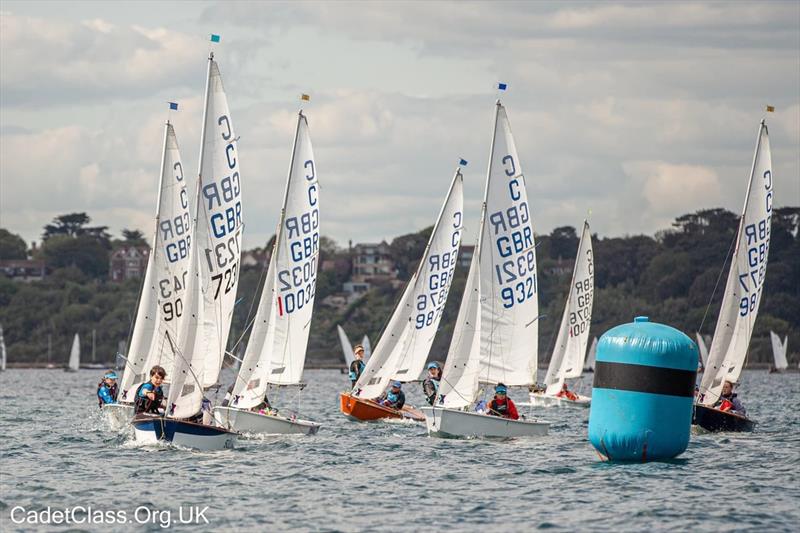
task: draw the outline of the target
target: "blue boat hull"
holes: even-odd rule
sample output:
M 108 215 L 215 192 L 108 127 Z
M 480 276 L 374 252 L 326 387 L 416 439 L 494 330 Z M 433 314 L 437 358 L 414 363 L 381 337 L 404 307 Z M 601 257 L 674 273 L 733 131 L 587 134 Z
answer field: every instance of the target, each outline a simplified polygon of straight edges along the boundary
M 159 416 L 140 414 L 135 416 L 132 422 L 137 442 L 150 443 L 167 442 L 179 446 L 201 450 L 214 450 L 229 449 L 235 446 L 237 434 L 219 427 L 202 424 Z

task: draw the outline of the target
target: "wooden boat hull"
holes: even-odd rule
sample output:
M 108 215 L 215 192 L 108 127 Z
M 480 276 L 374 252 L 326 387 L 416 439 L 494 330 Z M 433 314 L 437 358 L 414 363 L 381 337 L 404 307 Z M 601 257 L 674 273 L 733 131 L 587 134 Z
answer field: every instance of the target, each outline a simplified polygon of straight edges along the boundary
M 424 415 L 429 436 L 448 438 L 492 437 L 501 438 L 544 436 L 548 434 L 550 424 L 548 422 L 527 420 L 513 420 L 479 413 L 456 410 L 439 407 L 424 407 L 420 409 Z
M 723 431 L 742 432 L 752 432 L 756 426 L 756 422 L 744 416 L 735 413 L 727 412 L 700 404 L 696 404 L 694 410 L 692 424 L 697 425 L 708 431 L 715 432 Z
M 237 438 L 237 434 L 224 428 L 169 418 L 163 416 L 143 414 L 138 414 L 132 420 L 136 441 L 145 444 L 153 444 L 164 442 L 183 447 L 204 451 L 220 450 L 233 448 Z
M 529 403 L 520 403 L 521 406 L 550 407 L 570 407 L 589 408 L 591 404 L 591 397 L 585 396 L 578 394 L 576 400 L 548 395 L 541 393 L 530 393 L 529 398 Z
M 318 431 L 321 425 L 312 421 L 297 419 L 293 420 L 279 415 L 268 415 L 246 410 L 230 407 L 220 407 L 213 408 L 214 421 L 217 425 L 232 431 L 249 434 L 296 434 L 315 435 Z
M 343 414 L 351 419 L 361 421 L 369 421 L 390 418 L 403 419 L 405 418 L 421 422 L 425 420 L 424 415 L 418 410 L 410 406 L 404 406 L 402 410 L 393 409 L 385 406 L 379 405 L 373 400 L 358 398 L 345 391 L 345 393 L 340 393 L 340 408 Z
M 133 404 L 123 403 L 116 403 L 112 404 L 106 404 L 102 406 L 101 413 L 109 425 L 116 430 L 121 430 L 130 424 L 134 416 L 134 408 Z

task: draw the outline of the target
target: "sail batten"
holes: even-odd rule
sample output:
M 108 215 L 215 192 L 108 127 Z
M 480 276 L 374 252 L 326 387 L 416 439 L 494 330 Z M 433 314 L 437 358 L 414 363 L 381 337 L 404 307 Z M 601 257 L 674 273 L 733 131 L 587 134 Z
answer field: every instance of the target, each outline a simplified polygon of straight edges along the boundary
M 700 385 L 701 403 L 712 406 L 719 397 L 725 381 L 737 382 L 746 358 L 762 295 L 768 258 L 773 198 L 773 185 L 771 156 L 767 126 L 762 120 L 759 128 L 753 162 L 736 240 L 736 247 L 732 258 L 719 315 L 708 357 L 708 364 Z
M 372 354 L 354 388 L 359 396 L 366 398 L 377 398 L 386 388 L 390 380 L 411 381 L 416 380 L 422 372 L 444 309 L 457 261 L 463 227 L 463 176 L 457 168 L 421 259 Z

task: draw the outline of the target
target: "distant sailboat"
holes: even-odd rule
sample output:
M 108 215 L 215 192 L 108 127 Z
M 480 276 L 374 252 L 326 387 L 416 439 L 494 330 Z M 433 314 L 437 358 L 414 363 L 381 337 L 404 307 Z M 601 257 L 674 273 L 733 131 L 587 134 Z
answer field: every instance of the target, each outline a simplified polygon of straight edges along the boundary
M 747 417 L 714 408 L 725 382 L 736 383 L 743 368 L 761 300 L 767 266 L 773 199 L 773 182 L 770 146 L 767 126 L 762 119 L 759 129 L 756 147 L 742 215 L 740 220 L 734 253 L 732 259 L 718 319 L 708 357 L 708 362 L 699 387 L 699 401 L 696 406 L 694 423 L 710 431 L 726 430 L 741 431 L 752 431 L 756 423 Z
M 303 373 L 316 290 L 320 227 L 319 185 L 307 119 L 301 110 L 298 118 L 288 177 L 277 231 L 264 285 L 243 362 L 234 382 L 229 405 L 214 407 L 214 418 L 220 426 L 243 433 L 283 434 L 288 433 L 315 434 L 321 426 L 317 423 L 279 414 L 267 396 L 275 388 L 300 387 Z
M 346 333 L 341 325 L 337 325 L 337 331 L 346 367 L 349 368 L 352 363 L 355 359 L 353 350 L 353 346 L 350 341 Z
M 238 163 L 238 139 L 235 134 L 219 68 L 212 52 L 208 59 L 196 200 L 193 206 L 195 210 L 188 256 L 189 268 L 186 278 L 182 320 L 178 323 L 177 338 L 167 330 L 153 340 L 170 347 L 174 355 L 171 381 L 164 415 L 137 414 L 132 422 L 137 441 L 147 443 L 162 441 L 202 450 L 215 450 L 233 447 L 237 437 L 236 433 L 207 423 L 202 408 L 204 388 L 216 384 L 225 353 L 238 283 L 242 230 L 241 182 Z M 195 422 L 201 415 L 204 423 Z
M 370 357 L 372 352 L 370 341 L 367 335 L 364 335 L 363 339 L 362 340 L 362 345 L 364 349 L 364 359 L 365 363 Z
M 541 392 L 530 392 L 530 404 L 542 406 L 563 405 L 587 407 L 592 403 L 590 397 L 571 392 L 565 394 L 562 390 L 566 379 L 579 378 L 582 374 L 591 323 L 594 287 L 594 262 L 590 231 L 588 222 L 584 222 L 567 300 L 555 345 L 544 382 L 545 390 Z
M 342 413 L 349 418 L 357 420 L 373 420 L 385 418 L 411 418 L 420 421 L 424 419 L 420 412 L 408 405 L 399 410 L 380 404 L 376 401 L 386 390 L 391 381 L 411 382 L 418 379 L 423 370 L 438 327 L 450 288 L 457 260 L 463 226 L 463 177 L 459 166 L 454 174 L 445 200 L 417 269 L 407 285 L 373 353 L 352 390 L 340 394 L 340 408 Z
M 490 386 L 501 382 L 508 386 L 528 386 L 536 381 L 538 355 L 538 286 L 533 227 L 524 177 L 505 109 L 498 99 L 496 104 L 488 169 L 477 242 L 434 407 L 422 407 L 429 435 L 457 437 L 508 437 L 546 435 L 550 425 L 545 422 L 507 419 L 477 412 L 474 408 L 480 394 L 481 382 Z
M 79 335 L 77 332 L 74 336 L 69 359 L 68 364 L 64 371 L 73 372 L 78 372 L 80 365 L 80 340 Z
M 4 338 L 2 326 L 0 326 L 0 371 L 5 371 L 7 363 L 7 353 L 6 346 Z
M 774 369 L 778 372 L 782 372 L 788 369 L 787 353 L 788 345 L 788 334 L 782 342 L 779 336 L 774 331 L 770 331 L 770 335 L 774 360 Z
M 584 364 L 584 372 L 592 372 L 594 371 L 598 341 L 598 337 L 594 337 L 591 346 L 590 346 L 586 360 Z
M 696 338 L 699 350 L 699 354 L 700 358 L 699 365 L 700 366 L 699 371 L 703 371 L 707 365 L 708 357 L 708 348 L 704 339 L 700 332 L 696 332 Z

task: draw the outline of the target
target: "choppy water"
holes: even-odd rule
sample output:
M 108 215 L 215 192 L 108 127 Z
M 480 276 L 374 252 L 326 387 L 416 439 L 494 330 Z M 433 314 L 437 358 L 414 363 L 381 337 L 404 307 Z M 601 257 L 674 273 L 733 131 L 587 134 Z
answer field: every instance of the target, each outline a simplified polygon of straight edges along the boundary
M 28 511 L 83 506 L 98 511 L 125 511 L 127 519 L 156 521 L 148 525 L 110 526 L 114 529 L 160 530 L 170 511 L 174 528 L 181 506 L 186 519 L 190 506 L 210 506 L 200 527 L 218 530 L 361 530 L 384 531 L 432 529 L 462 531 L 496 529 L 523 531 L 539 528 L 594 530 L 690 529 L 711 531 L 738 529 L 797 531 L 800 515 L 800 443 L 799 426 L 800 374 L 774 375 L 748 371 L 743 378 L 743 399 L 759 426 L 754 434 L 694 435 L 688 451 L 674 462 L 618 465 L 601 463 L 587 440 L 588 409 L 538 409 L 539 417 L 554 422 L 547 438 L 504 441 L 434 439 L 426 436 L 424 425 L 404 422 L 355 423 L 347 420 L 338 412 L 337 393 L 346 385 L 346 377 L 335 371 L 308 371 L 300 411 L 325 425 L 317 436 L 239 440 L 236 450 L 203 453 L 162 447 L 137 447 L 128 435 L 109 431 L 99 416 L 94 395 L 97 370 L 72 374 L 50 370 L 10 370 L 0 375 L 0 530 L 41 529 L 41 525 L 13 524 L 10 512 L 19 505 Z M 410 402 L 422 403 L 418 386 L 407 386 Z M 81 524 L 50 529 L 110 529 L 106 526 Z

